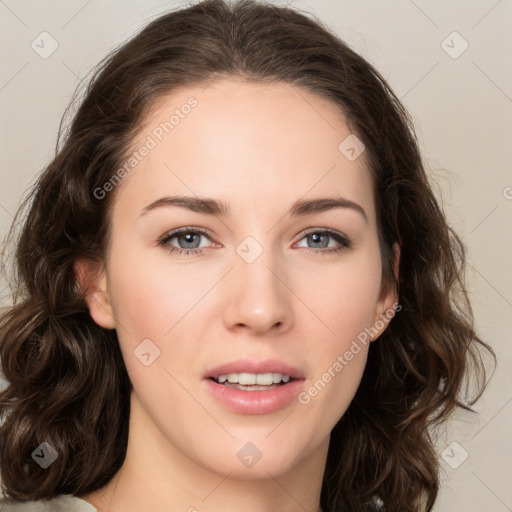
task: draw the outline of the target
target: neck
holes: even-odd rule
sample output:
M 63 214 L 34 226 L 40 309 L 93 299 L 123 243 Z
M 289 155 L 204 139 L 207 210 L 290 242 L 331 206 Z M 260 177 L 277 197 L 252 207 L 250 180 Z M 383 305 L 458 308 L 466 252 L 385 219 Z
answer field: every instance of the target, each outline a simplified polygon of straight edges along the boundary
M 282 470 L 273 470 L 271 465 L 264 466 L 264 456 L 252 469 L 260 465 L 259 472 L 247 475 L 239 473 L 239 466 L 222 473 L 200 464 L 200 454 L 185 455 L 168 439 L 161 432 L 145 413 L 138 399 L 132 394 L 129 437 L 126 457 L 122 467 L 115 476 L 104 488 L 81 497 L 102 512 L 136 512 L 144 510 L 155 512 L 185 511 L 190 512 L 212 512 L 220 510 L 231 512 L 242 510 L 246 512 L 271 512 L 277 509 L 286 512 L 311 511 L 320 512 L 320 493 L 328 446 L 328 439 L 292 467 Z

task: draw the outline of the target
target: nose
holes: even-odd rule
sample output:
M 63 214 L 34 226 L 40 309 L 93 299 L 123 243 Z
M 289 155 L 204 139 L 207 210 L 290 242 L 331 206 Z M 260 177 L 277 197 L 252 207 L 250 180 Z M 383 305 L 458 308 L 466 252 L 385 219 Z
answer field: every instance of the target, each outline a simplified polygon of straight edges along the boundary
M 230 272 L 225 285 L 227 290 L 227 303 L 224 310 L 224 320 L 226 327 L 230 330 L 250 332 L 254 335 L 261 335 L 277 333 L 283 333 L 291 328 L 293 320 L 292 302 L 293 294 L 286 284 L 286 272 L 279 268 L 275 259 L 266 256 L 265 252 L 255 261 L 250 264 L 235 254 L 234 269 Z

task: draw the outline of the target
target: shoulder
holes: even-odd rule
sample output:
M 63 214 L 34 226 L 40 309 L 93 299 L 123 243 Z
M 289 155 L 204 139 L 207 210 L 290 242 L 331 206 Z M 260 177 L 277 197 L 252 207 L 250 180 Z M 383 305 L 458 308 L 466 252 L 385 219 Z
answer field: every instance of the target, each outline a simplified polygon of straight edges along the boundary
M 85 501 L 76 497 L 69 495 L 62 495 L 50 500 L 33 500 L 21 502 L 5 500 L 0 498 L 0 512 L 97 512 L 97 510 L 91 505 Z

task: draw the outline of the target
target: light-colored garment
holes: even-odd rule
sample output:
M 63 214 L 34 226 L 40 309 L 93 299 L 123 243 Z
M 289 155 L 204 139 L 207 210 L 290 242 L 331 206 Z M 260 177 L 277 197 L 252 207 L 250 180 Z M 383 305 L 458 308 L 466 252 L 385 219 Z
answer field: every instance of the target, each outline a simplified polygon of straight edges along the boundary
M 14 501 L 8 501 L 0 499 L 0 512 L 98 512 L 97 509 L 82 499 L 69 495 L 62 495 L 50 500 L 33 500 L 24 502 Z

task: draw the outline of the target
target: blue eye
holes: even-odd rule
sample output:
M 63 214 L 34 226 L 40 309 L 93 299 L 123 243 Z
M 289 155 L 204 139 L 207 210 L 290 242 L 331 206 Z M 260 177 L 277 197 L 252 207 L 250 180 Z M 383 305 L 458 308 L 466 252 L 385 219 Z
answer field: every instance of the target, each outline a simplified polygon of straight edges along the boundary
M 183 227 L 166 234 L 158 240 L 158 245 L 167 249 L 170 253 L 174 253 L 185 256 L 190 256 L 202 253 L 201 242 L 201 237 L 204 237 L 211 241 L 209 234 L 206 231 L 199 228 Z M 306 247 L 305 251 L 312 254 L 331 254 L 339 252 L 352 246 L 351 240 L 346 236 L 336 231 L 325 229 L 305 231 L 301 234 L 302 238 L 299 241 L 306 239 L 308 243 L 312 243 L 318 247 Z M 181 248 L 169 243 L 175 239 Z M 336 241 L 337 245 L 330 245 L 330 239 Z
M 206 231 L 196 228 L 190 228 L 186 227 L 184 228 L 180 228 L 165 235 L 160 239 L 158 241 L 158 245 L 164 246 L 169 252 L 187 256 L 200 253 L 203 251 L 195 244 L 200 243 L 202 235 L 210 240 L 210 238 Z M 181 248 L 168 244 L 172 239 L 183 240 L 185 247 Z
M 312 250 L 312 248 L 306 248 L 306 252 L 314 254 L 330 254 L 339 252 L 352 246 L 351 240 L 346 236 L 336 231 L 330 230 L 311 230 L 302 233 L 303 238 L 299 241 L 306 239 L 307 241 L 317 245 L 320 250 Z M 329 245 L 329 239 L 333 239 L 339 244 L 333 247 Z

